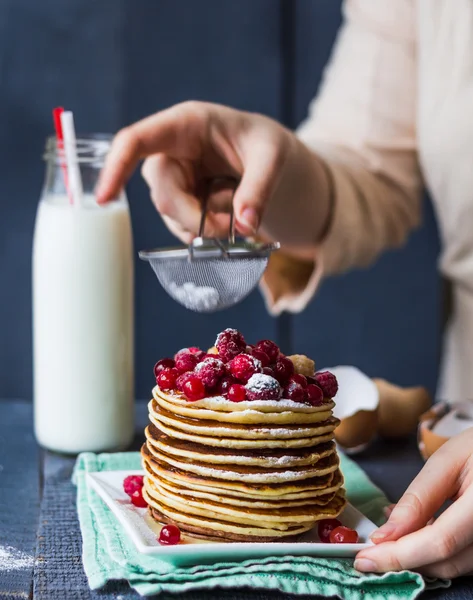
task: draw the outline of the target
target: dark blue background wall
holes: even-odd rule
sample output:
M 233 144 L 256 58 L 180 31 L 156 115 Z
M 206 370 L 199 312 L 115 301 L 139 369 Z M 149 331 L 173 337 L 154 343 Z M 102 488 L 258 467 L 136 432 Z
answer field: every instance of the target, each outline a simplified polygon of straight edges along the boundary
M 58 103 L 74 110 L 77 126 L 82 131 L 114 131 L 132 121 L 184 99 L 204 99 L 262 112 L 295 127 L 305 115 L 308 103 L 316 91 L 340 21 L 340 2 L 335 0 L 97 0 L 1 0 L 0 15 L 0 397 L 31 397 L 31 247 L 35 213 L 44 169 L 40 159 L 44 138 L 51 132 L 50 111 Z M 136 355 L 137 396 L 146 397 L 152 384 L 151 368 L 156 359 L 187 344 L 212 344 L 216 332 L 227 326 L 238 327 L 251 338 L 276 337 L 287 351 L 295 350 L 312 354 L 319 364 L 354 363 L 373 375 L 383 376 L 404 384 L 419 383 L 435 386 L 439 346 L 438 323 L 439 306 L 438 281 L 435 269 L 437 238 L 431 211 L 427 205 L 426 223 L 403 251 L 384 257 L 374 269 L 327 281 L 310 307 L 302 315 L 274 320 L 267 315 L 258 293 L 228 312 L 209 317 L 196 315 L 173 303 L 159 287 L 149 267 L 136 261 Z M 167 244 L 172 240 L 150 204 L 145 186 L 137 174 L 129 186 L 136 249 Z

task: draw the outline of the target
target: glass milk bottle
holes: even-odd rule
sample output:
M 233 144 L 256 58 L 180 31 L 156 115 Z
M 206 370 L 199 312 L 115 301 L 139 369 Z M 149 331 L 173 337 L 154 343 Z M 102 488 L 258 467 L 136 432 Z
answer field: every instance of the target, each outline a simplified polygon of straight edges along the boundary
M 108 451 L 126 448 L 134 436 L 133 306 L 133 270 L 131 222 L 127 200 L 124 193 L 114 201 L 104 206 L 96 205 L 94 190 L 111 141 L 105 137 L 96 136 L 77 140 L 77 153 L 83 189 L 80 202 L 70 201 L 65 184 L 64 154 L 52 137 L 47 141 L 45 154 L 46 166 L 45 181 L 36 217 L 33 251 L 34 420 L 36 437 L 40 445 L 54 451 L 73 454 L 83 451 Z

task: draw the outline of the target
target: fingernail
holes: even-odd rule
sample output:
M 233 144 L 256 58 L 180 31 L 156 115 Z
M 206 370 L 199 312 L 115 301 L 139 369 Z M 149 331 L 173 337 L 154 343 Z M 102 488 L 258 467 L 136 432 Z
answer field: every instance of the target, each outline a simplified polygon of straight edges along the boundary
M 395 529 L 396 528 L 392 525 L 387 523 L 372 533 L 370 537 L 371 540 L 381 540 L 386 538 L 392 534 Z
M 359 571 L 362 572 L 376 572 L 377 570 L 377 566 L 372 560 L 364 558 L 359 558 L 361 559 L 356 559 L 354 563 L 354 568 Z
M 240 223 L 244 225 L 250 229 L 254 234 L 257 229 L 259 224 L 259 220 L 257 212 L 253 208 L 247 207 L 242 212 L 239 219 Z
M 383 510 L 384 515 L 388 518 L 390 517 L 394 509 L 395 505 L 389 505 L 391 506 L 386 506 Z

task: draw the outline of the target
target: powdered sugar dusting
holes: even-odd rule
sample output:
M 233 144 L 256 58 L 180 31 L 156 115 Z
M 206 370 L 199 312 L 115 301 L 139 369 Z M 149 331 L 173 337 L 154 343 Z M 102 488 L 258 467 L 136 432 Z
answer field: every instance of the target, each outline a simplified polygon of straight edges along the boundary
M 218 334 L 214 345 L 217 346 L 221 342 L 223 337 L 226 337 L 229 333 L 233 336 L 238 336 L 239 334 L 238 330 L 237 330 L 233 328 L 228 328 Z
M 0 546 L 0 572 L 8 572 L 16 570 L 22 570 L 32 568 L 34 563 L 34 559 L 33 557 L 10 546 Z
M 171 282 L 169 289 L 170 293 L 174 298 L 185 306 L 200 311 L 205 311 L 212 310 L 218 307 L 220 299 L 219 293 L 215 288 L 203 286 L 198 286 L 191 282 L 185 282 L 182 286 L 178 286 L 175 282 Z
M 202 369 L 209 365 L 219 370 L 224 369 L 224 362 L 216 358 L 211 357 L 207 357 L 201 362 L 197 364 L 194 370 L 194 371 L 197 375 Z
M 281 395 L 282 391 L 279 382 L 274 378 L 269 375 L 264 374 L 260 373 L 256 373 L 251 377 L 246 385 L 247 389 L 254 391 L 274 390 L 278 390 Z

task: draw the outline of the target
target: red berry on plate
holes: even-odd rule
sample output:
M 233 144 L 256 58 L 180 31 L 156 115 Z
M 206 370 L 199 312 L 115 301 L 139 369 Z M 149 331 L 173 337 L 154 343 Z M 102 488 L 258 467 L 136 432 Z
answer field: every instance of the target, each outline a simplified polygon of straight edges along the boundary
M 335 544 L 356 544 L 359 538 L 358 533 L 354 530 L 344 526 L 340 525 L 332 530 L 330 534 L 330 543 Z
M 278 400 L 281 396 L 282 389 L 277 380 L 270 376 L 258 373 L 251 377 L 245 387 L 248 400 Z
M 270 340 L 261 340 L 256 344 L 256 348 L 261 351 L 265 353 L 268 357 L 270 361 L 270 365 L 276 362 L 279 356 L 280 352 L 279 347 L 275 343 Z
M 228 362 L 233 359 L 237 355 L 246 351 L 246 343 L 242 334 L 236 330 L 228 328 L 219 334 L 216 340 L 215 345 L 221 358 L 224 362 Z
M 247 354 L 240 354 L 232 359 L 229 365 L 229 368 L 231 375 L 241 382 L 245 383 L 249 380 L 251 376 L 262 371 L 262 366 L 260 361 L 254 357 Z
M 254 357 L 260 361 L 263 367 L 269 367 L 270 361 L 270 360 L 267 354 L 263 351 L 257 348 L 253 348 L 249 353 Z
M 206 393 L 204 384 L 198 376 L 194 374 L 192 374 L 183 385 L 183 392 L 186 397 L 189 401 L 197 401 L 205 397 Z
M 141 508 L 145 508 L 147 507 L 147 503 L 142 494 L 142 490 L 140 487 L 140 489 L 133 492 L 131 496 L 131 501 L 134 506 Z
M 306 398 L 306 394 L 304 388 L 298 383 L 293 382 L 289 382 L 289 384 L 285 388 L 283 393 L 283 397 L 287 399 L 291 400 L 295 402 L 304 402 Z
M 294 373 L 294 366 L 291 360 L 286 357 L 280 357 L 276 363 L 273 368 L 274 376 L 282 385 L 286 384 Z
M 328 371 L 316 373 L 314 377 L 317 383 L 322 390 L 325 397 L 329 398 L 333 398 L 336 394 L 338 390 L 338 383 L 336 378 L 333 374 Z
M 157 383 L 160 388 L 165 391 L 170 391 L 175 389 L 176 381 L 179 375 L 179 373 L 176 368 L 164 368 L 158 375 L 157 379 Z
M 322 543 L 330 543 L 330 535 L 333 530 L 341 526 L 343 524 L 337 519 L 332 519 L 323 519 L 318 522 L 318 534 L 319 538 Z
M 228 399 L 233 402 L 240 402 L 246 400 L 246 390 L 244 385 L 238 384 L 234 384 L 230 386 L 230 387 L 227 393 Z
M 165 358 L 160 360 L 155 364 L 154 369 L 154 374 L 157 379 L 158 374 L 165 368 L 174 368 L 175 364 L 174 360 L 170 358 Z
M 304 375 L 295 373 L 295 374 L 291 376 L 290 381 L 296 383 L 300 385 L 305 389 L 307 387 L 308 383 L 307 379 Z
M 163 545 L 177 545 L 180 541 L 181 537 L 181 533 L 178 527 L 171 524 L 163 526 L 161 530 L 158 538 L 158 542 Z
M 306 402 L 314 406 L 319 406 L 323 404 L 324 400 L 324 395 L 322 391 L 318 385 L 313 384 L 309 384 L 305 390 L 305 396 Z
M 181 374 L 187 372 L 193 371 L 198 362 L 198 359 L 196 355 L 189 352 L 181 353 L 177 355 L 175 362 L 175 367 Z
M 217 385 L 215 392 L 220 395 L 225 395 L 227 394 L 229 389 L 232 385 L 236 383 L 236 381 L 233 377 L 226 376 L 221 379 Z
M 194 372 L 198 376 L 209 391 L 214 390 L 221 379 L 225 376 L 226 370 L 224 363 L 219 359 L 214 356 L 210 356 L 197 365 Z
M 140 491 L 143 486 L 143 476 L 139 475 L 130 475 L 125 478 L 123 482 L 123 488 L 126 494 L 130 496 L 136 491 Z

